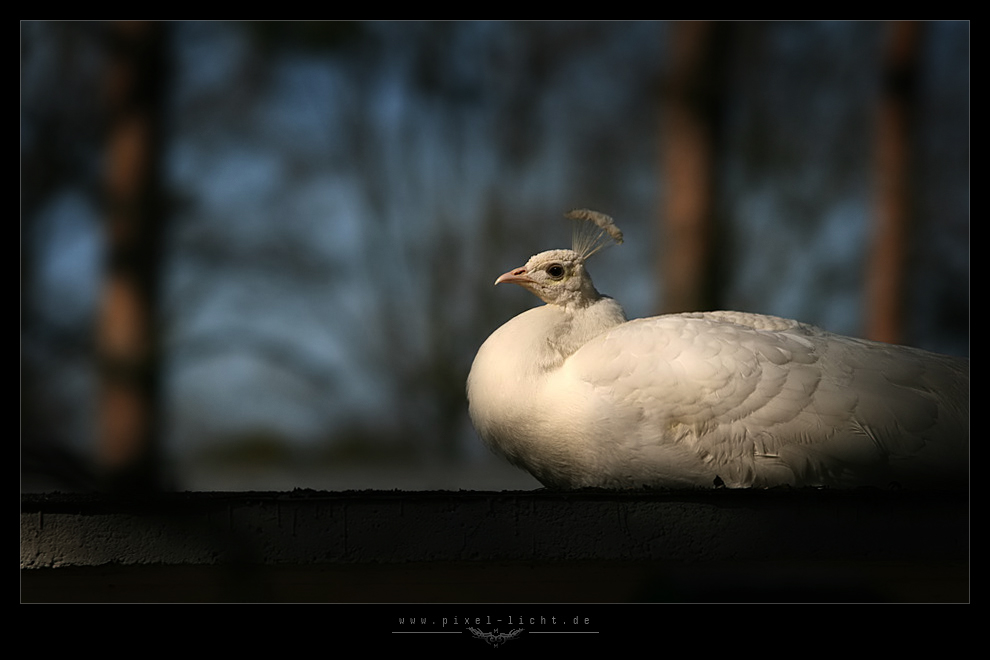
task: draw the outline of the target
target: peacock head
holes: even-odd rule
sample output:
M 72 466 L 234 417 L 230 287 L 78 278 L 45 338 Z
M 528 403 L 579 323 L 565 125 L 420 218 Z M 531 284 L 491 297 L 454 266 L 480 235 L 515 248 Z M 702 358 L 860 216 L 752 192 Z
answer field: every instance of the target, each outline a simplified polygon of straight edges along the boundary
M 622 244 L 623 234 L 608 215 L 585 209 L 570 211 L 565 217 L 574 222 L 571 249 L 551 250 L 532 256 L 525 265 L 505 273 L 496 279 L 495 285 L 506 282 L 518 284 L 549 304 L 565 307 L 583 307 L 599 299 L 601 295 L 597 292 L 584 264 L 589 257 L 614 243 Z

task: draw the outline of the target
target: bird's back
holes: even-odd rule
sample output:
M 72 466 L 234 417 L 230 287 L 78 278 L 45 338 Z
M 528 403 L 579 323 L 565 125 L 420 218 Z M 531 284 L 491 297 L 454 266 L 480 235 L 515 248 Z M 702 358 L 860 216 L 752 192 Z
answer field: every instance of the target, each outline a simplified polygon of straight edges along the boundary
M 605 332 L 573 354 L 549 390 L 591 386 L 584 394 L 603 418 L 582 420 L 595 428 L 598 444 L 615 447 L 612 455 L 631 457 L 611 464 L 629 474 L 637 473 L 637 460 L 644 466 L 674 459 L 702 485 L 717 477 L 731 486 L 902 484 L 965 483 L 968 445 L 968 361 L 909 348 L 839 336 L 791 320 L 728 311 L 665 316 L 632 321 Z M 642 466 L 639 480 L 651 482 L 651 469 Z

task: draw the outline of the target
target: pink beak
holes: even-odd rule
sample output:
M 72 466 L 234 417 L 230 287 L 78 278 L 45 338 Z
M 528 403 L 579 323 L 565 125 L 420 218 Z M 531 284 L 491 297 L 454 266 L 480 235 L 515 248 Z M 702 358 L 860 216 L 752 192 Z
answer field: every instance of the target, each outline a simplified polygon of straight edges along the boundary
M 506 282 L 520 284 L 519 285 L 533 283 L 533 280 L 527 276 L 525 267 L 519 267 L 500 275 L 495 281 L 495 285 Z

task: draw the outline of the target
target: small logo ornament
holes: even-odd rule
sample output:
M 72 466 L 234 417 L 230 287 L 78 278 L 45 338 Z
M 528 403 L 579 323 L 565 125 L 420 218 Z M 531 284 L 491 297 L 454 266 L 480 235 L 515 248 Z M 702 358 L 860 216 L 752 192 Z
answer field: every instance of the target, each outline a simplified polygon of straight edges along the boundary
M 477 628 L 467 628 L 473 634 L 476 639 L 482 639 L 495 648 L 508 641 L 516 638 L 524 632 L 523 628 L 514 629 L 507 633 L 499 633 L 497 628 L 491 633 L 486 633 Z

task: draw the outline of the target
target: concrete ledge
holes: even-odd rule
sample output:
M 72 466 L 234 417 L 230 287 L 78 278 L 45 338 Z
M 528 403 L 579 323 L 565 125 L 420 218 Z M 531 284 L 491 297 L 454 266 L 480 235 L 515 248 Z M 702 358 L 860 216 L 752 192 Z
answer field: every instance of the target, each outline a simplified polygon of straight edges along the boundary
M 21 518 L 21 573 L 23 600 L 282 600 L 448 602 L 532 601 L 713 600 L 968 600 L 969 512 L 967 493 L 789 490 L 760 491 L 636 492 L 394 492 L 176 493 L 140 499 L 95 495 L 23 495 Z

